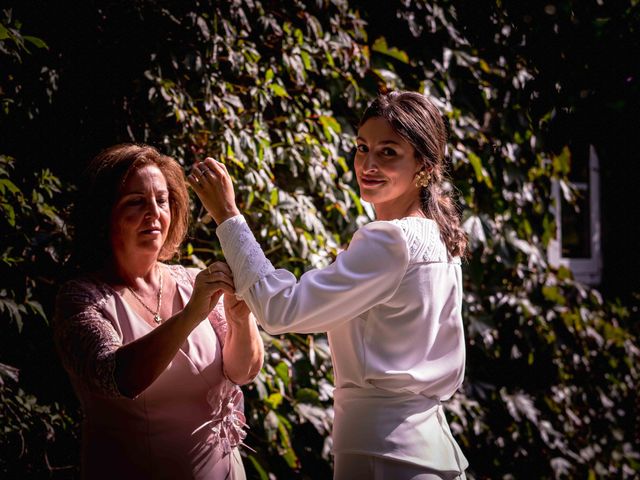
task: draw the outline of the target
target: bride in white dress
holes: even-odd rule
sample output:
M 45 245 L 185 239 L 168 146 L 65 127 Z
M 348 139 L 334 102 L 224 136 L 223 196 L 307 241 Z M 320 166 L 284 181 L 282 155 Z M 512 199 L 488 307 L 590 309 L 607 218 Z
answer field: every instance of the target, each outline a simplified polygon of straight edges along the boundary
M 271 334 L 328 332 L 336 380 L 333 439 L 335 460 L 335 480 L 371 479 L 418 480 L 465 478 L 466 460 L 449 429 L 441 403 L 451 397 L 464 380 L 465 344 L 461 314 L 462 288 L 460 257 L 464 255 L 466 240 L 454 202 L 443 187 L 446 131 L 441 114 L 427 97 L 414 92 L 392 92 L 375 99 L 366 110 L 358 129 L 355 171 L 362 198 L 374 205 L 377 219 L 356 231 L 347 249 L 329 267 L 308 271 L 298 280 L 290 271 L 275 269 L 265 256 L 235 204 L 233 185 L 224 165 L 210 158 L 196 166 L 188 180 L 218 225 L 216 232 L 233 275 L 237 294 L 247 302 L 261 326 Z

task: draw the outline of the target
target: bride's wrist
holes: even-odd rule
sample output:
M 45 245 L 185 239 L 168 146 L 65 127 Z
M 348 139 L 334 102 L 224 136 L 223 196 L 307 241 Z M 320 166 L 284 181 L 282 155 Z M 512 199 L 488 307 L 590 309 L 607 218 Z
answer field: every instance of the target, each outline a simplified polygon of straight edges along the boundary
M 224 222 L 229 219 L 234 217 L 240 215 L 240 212 L 234 204 L 233 208 L 226 209 L 222 212 L 214 219 L 218 225 L 222 224 Z

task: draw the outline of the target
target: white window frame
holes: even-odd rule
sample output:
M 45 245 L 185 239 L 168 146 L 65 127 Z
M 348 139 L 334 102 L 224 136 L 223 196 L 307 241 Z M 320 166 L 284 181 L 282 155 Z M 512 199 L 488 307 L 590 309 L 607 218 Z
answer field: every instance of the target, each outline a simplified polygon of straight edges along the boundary
M 562 266 L 569 268 L 577 280 L 590 285 L 600 285 L 602 276 L 601 227 L 600 216 L 600 180 L 599 161 L 594 145 L 589 145 L 589 184 L 576 182 L 573 184 L 580 189 L 588 188 L 589 194 L 591 254 L 590 258 L 571 258 L 562 256 L 562 247 L 561 189 L 558 181 L 552 181 L 552 194 L 554 201 L 554 212 L 556 223 L 556 238 L 550 241 L 548 247 L 548 259 L 550 264 L 556 268 Z

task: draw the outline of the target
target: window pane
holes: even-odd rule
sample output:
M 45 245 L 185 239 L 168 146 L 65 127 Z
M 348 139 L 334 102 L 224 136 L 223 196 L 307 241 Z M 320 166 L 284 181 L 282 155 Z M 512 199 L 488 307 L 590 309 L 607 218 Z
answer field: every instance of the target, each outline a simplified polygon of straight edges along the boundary
M 580 189 L 580 196 L 576 200 L 576 205 L 569 204 L 562 195 L 561 202 L 561 223 L 562 257 L 569 258 L 591 258 L 591 231 L 590 224 L 589 189 Z
M 568 176 L 570 181 L 573 183 L 589 183 L 589 144 L 580 142 L 572 144 L 570 148 L 571 158 L 570 172 Z

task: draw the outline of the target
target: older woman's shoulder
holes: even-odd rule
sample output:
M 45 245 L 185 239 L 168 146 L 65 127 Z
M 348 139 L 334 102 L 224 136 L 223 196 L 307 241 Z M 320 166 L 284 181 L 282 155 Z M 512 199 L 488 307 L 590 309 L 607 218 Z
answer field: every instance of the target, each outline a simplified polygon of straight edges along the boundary
M 199 273 L 200 269 L 193 267 L 186 267 L 180 264 L 163 264 L 170 272 L 174 279 L 179 283 L 186 285 L 191 285 L 194 283 L 196 275 Z
M 57 299 L 57 304 L 59 308 L 62 306 L 69 307 L 74 306 L 76 308 L 83 305 L 91 306 L 96 308 L 104 304 L 114 295 L 114 291 L 105 283 L 101 281 L 94 275 L 84 275 L 68 281 L 62 285 L 58 292 Z

